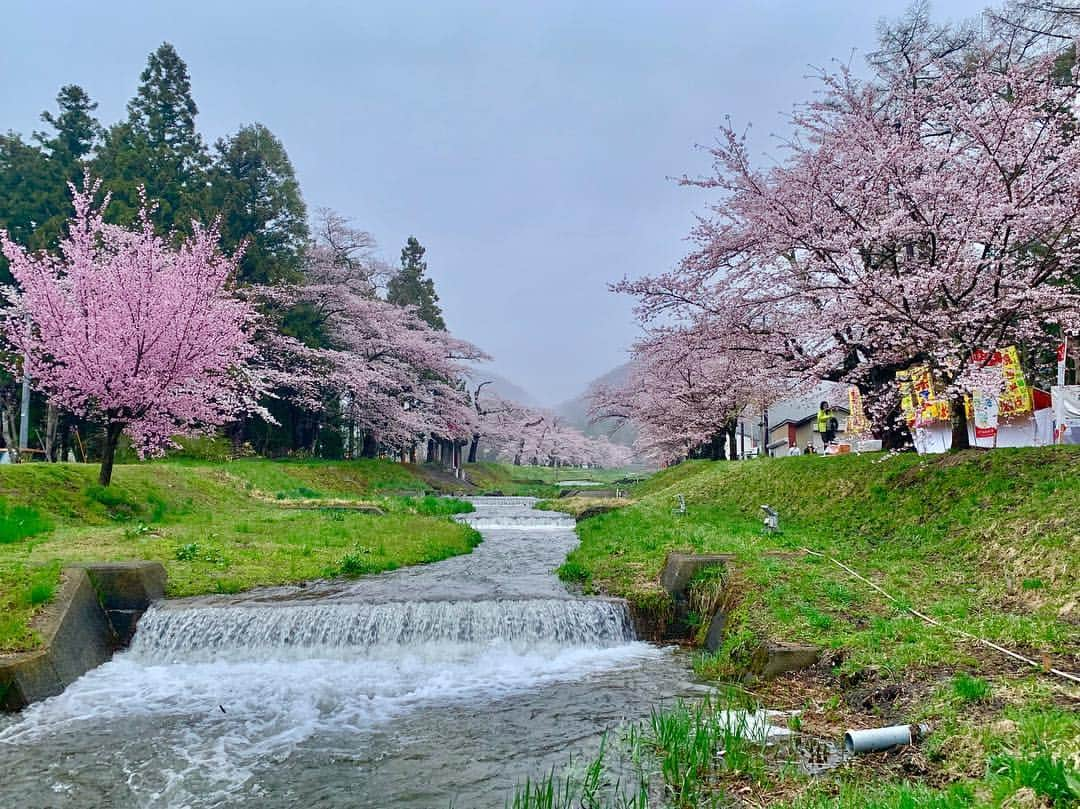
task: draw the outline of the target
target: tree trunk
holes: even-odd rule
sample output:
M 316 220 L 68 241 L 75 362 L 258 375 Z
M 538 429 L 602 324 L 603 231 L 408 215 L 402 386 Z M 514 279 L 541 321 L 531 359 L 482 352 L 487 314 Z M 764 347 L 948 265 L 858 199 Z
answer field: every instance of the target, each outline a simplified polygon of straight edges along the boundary
M 476 433 L 472 437 L 467 458 L 467 463 L 472 464 L 477 462 L 478 447 L 480 442 L 480 434 Z
M 242 450 L 244 442 L 246 424 L 247 420 L 246 415 L 241 415 L 237 420 L 230 425 L 227 432 L 229 437 L 231 448 L 231 454 L 233 458 L 239 458 L 243 454 Z
M 4 443 L 9 455 L 9 460 L 13 463 L 19 462 L 20 456 L 17 440 L 17 426 L 15 422 L 13 409 L 5 403 L 0 409 L 0 429 L 2 432 Z
M 110 486 L 113 470 L 115 454 L 120 436 L 124 428 L 124 424 L 110 423 L 106 426 L 102 462 L 99 477 L 99 484 L 104 487 Z
M 736 428 L 737 424 L 736 420 L 732 420 L 727 423 L 728 446 L 728 456 L 730 460 L 736 460 L 739 456 L 736 434 Z
M 57 449 L 56 442 L 59 419 L 59 413 L 57 407 L 51 401 L 47 403 L 44 445 L 45 460 L 48 462 L 54 462 L 59 459 L 56 457 Z
M 958 450 L 970 448 L 965 400 L 961 394 L 950 399 L 950 410 L 952 430 L 951 450 Z
M 365 431 L 361 451 L 361 456 L 365 458 L 375 458 L 377 455 L 377 451 L 378 447 L 373 434 L 369 431 Z

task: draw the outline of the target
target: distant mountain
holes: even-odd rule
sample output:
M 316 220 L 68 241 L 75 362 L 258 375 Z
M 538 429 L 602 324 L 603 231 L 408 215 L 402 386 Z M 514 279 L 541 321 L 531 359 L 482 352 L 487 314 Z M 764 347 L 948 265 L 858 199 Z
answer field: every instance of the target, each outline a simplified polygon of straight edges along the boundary
M 531 407 L 537 407 L 537 401 L 529 392 L 507 379 L 486 369 L 473 367 L 469 369 L 467 375 L 469 390 L 470 394 L 479 384 L 490 381 L 491 384 L 484 388 L 484 393 L 492 393 L 509 400 Z
M 624 363 L 590 382 L 581 394 L 554 407 L 555 412 L 574 426 L 591 436 L 609 436 L 614 443 L 630 446 L 636 438 L 637 432 L 631 425 L 624 425 L 611 435 L 615 425 L 610 419 L 591 424 L 588 412 L 590 405 L 590 394 L 599 387 L 617 387 L 626 383 L 630 374 L 630 363 Z

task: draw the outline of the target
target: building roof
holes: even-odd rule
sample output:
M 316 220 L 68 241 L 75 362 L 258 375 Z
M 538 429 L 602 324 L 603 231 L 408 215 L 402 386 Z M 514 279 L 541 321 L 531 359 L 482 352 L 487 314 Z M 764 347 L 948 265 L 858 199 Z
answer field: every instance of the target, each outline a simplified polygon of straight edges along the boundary
M 795 397 L 777 402 L 768 408 L 768 416 L 770 428 L 791 422 L 799 425 L 816 416 L 821 401 L 828 401 L 833 408 L 847 414 L 847 392 L 848 386 L 842 383 L 823 381 L 806 393 Z

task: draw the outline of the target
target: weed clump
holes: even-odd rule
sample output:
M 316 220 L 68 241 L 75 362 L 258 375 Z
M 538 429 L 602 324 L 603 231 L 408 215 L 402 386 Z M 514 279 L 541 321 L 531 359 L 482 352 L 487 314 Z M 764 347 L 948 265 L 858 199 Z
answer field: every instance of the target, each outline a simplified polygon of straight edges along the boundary
M 49 532 L 53 529 L 52 523 L 35 509 L 27 506 L 9 506 L 4 502 L 0 500 L 0 544 L 13 544 L 29 537 Z

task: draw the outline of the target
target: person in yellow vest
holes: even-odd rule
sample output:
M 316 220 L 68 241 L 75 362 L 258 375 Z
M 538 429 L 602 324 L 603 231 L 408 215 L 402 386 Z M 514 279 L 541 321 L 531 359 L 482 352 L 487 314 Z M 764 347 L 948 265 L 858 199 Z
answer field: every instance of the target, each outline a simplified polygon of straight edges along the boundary
M 816 431 L 821 435 L 823 443 L 823 450 L 835 439 L 838 422 L 834 415 L 827 401 L 822 401 L 820 404 L 816 422 Z

